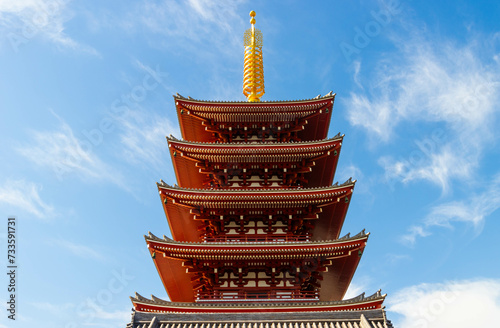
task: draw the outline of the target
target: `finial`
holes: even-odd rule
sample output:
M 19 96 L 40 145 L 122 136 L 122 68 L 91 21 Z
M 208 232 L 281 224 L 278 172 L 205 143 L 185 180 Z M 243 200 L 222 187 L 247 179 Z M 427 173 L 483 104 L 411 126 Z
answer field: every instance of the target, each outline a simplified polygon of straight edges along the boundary
M 244 44 L 245 48 L 244 65 L 243 92 L 249 102 L 258 102 L 264 93 L 264 78 L 262 52 L 262 32 L 255 28 L 255 19 L 256 13 L 252 10 L 249 15 L 251 16 L 250 23 L 252 24 L 251 28 L 245 31 L 244 36 Z
M 254 16 L 255 18 L 256 14 L 255 11 L 251 11 L 249 14 L 252 18 L 251 17 L 250 22 L 253 26 L 255 23 L 256 22 Z

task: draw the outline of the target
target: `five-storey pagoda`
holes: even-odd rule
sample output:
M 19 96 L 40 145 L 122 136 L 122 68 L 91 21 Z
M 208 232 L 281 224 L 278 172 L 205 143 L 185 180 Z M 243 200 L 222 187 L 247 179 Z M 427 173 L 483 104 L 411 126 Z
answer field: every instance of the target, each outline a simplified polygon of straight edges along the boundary
M 157 185 L 173 238 L 159 238 L 150 233 L 146 238 L 147 245 L 170 300 L 148 299 L 137 294 L 132 299 L 134 310 L 129 328 L 254 328 L 393 327 L 386 317 L 382 304 L 385 296 L 378 292 L 371 296 L 343 300 L 367 242 L 368 234 L 363 231 L 354 236 L 339 237 L 353 191 L 355 180 L 332 184 L 344 135 L 327 138 L 335 96 L 331 93 L 308 100 L 292 101 L 261 101 L 264 90 L 261 32 L 255 28 L 255 13 L 251 12 L 251 28 L 245 32 L 244 92 L 248 102 L 201 101 L 174 95 L 183 140 L 167 137 L 178 185 L 172 187 L 162 181 Z

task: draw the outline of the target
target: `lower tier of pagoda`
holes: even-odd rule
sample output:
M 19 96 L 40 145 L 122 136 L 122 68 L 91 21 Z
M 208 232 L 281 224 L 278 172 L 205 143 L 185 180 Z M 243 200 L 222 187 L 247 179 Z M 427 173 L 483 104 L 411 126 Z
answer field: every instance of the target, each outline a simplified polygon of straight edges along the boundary
M 393 328 L 391 321 L 387 319 L 384 308 L 371 308 L 356 310 L 325 310 L 321 307 L 317 307 L 310 311 L 300 311 L 304 308 L 293 307 L 283 307 L 282 311 L 276 312 L 266 311 L 268 308 L 255 308 L 250 312 L 211 312 L 213 308 L 206 312 L 183 312 L 186 308 L 173 305 L 169 307 L 167 311 L 159 311 L 152 308 L 146 308 L 138 305 L 150 301 L 139 296 L 132 314 L 132 319 L 126 328 L 300 328 Z M 157 304 L 165 301 L 152 301 Z M 375 295 L 368 298 L 380 297 Z M 138 310 L 140 306 L 144 310 Z M 137 299 L 132 297 L 133 301 Z M 328 304 L 325 308 L 329 308 Z
M 337 301 L 317 302 L 284 303 L 276 302 L 244 303 L 213 303 L 209 304 L 205 303 L 185 303 L 166 301 L 154 296 L 150 299 L 144 297 L 136 293 L 135 297 L 131 297 L 135 311 L 160 314 L 161 313 L 181 313 L 185 314 L 196 313 L 222 313 L 226 314 L 235 313 L 243 314 L 260 313 L 309 313 L 356 311 L 373 310 L 382 309 L 384 300 L 386 295 L 382 295 L 380 290 L 371 296 L 365 297 L 364 293 L 356 297 L 349 299 Z
M 337 301 L 343 298 L 358 264 L 369 236 L 364 231 L 353 237 L 348 236 L 332 241 L 300 242 L 258 242 L 192 243 L 178 242 L 165 237 L 161 239 L 151 234 L 145 237 L 150 252 L 169 297 L 173 302 L 230 302 L 243 303 L 269 301 L 294 302 L 311 301 Z

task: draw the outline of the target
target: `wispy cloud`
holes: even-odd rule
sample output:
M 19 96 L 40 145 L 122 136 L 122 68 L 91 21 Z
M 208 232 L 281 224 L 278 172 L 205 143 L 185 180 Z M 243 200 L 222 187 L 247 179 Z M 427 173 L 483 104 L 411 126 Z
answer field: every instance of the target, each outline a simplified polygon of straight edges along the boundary
M 447 327 L 462 328 L 488 326 L 495 322 L 500 314 L 500 305 L 497 301 L 500 296 L 500 280 L 483 279 L 471 281 L 458 281 L 434 284 L 422 284 L 405 288 L 388 298 L 388 311 L 394 312 L 401 315 L 401 319 L 395 322 L 397 327 L 419 327 L 438 328 Z
M 75 308 L 75 305 L 71 303 L 57 304 L 55 304 L 47 302 L 33 302 L 32 305 L 37 308 L 50 313 L 53 314 L 57 314 L 61 312 L 72 310 Z
M 411 257 L 407 254 L 401 254 L 389 253 L 385 255 L 385 263 L 388 265 L 394 266 L 395 265 L 401 265 L 399 264 L 403 261 L 411 261 Z
M 385 141 L 389 141 L 395 126 L 403 121 L 411 120 L 444 122 L 449 124 L 451 128 L 476 128 L 482 125 L 495 110 L 498 99 L 494 93 L 500 86 L 499 73 L 493 62 L 493 51 L 490 58 L 485 59 L 481 51 L 486 51 L 484 43 L 473 42 L 462 47 L 419 39 L 404 42 L 405 47 L 381 60 L 377 66 L 379 70 L 374 77 L 368 92 L 352 93 L 347 101 L 354 106 L 347 115 L 353 125 L 360 126 Z M 359 69 L 356 69 L 355 78 L 359 79 Z M 441 48 L 435 48 L 436 43 Z
M 157 115 L 144 116 L 142 112 L 130 112 L 127 118 L 122 119 L 123 133 L 121 136 L 121 140 L 124 147 L 124 157 L 133 163 L 145 163 L 150 165 L 156 169 L 161 169 L 165 161 L 165 156 L 167 147 L 165 137 L 168 134 L 180 135 L 178 127 L 173 125 L 171 121 L 165 117 L 161 117 Z
M 354 179 L 358 179 L 363 178 L 363 174 L 361 170 L 356 166 L 352 164 L 348 164 L 350 165 L 345 165 L 340 167 L 337 171 L 336 176 L 337 176 L 339 180 L 343 180 L 348 179 L 350 176 Z
M 0 186 L 0 202 L 7 204 L 15 208 L 32 214 L 38 218 L 45 219 L 51 218 L 56 214 L 53 206 L 46 203 L 41 199 L 40 194 L 42 187 L 30 182 L 27 182 L 23 180 L 7 180 L 3 186 Z M 12 212 L 11 214 L 16 214 Z
M 437 185 L 446 193 L 449 189 L 451 179 L 469 179 L 478 166 L 484 146 L 493 137 L 493 122 L 499 105 L 500 71 L 494 59 L 495 52 L 491 48 L 492 39 L 480 38 L 462 46 L 443 41 L 437 42 L 417 37 L 413 40 L 395 41 L 405 45 L 393 54 L 385 54 L 385 58 L 379 61 L 375 75 L 369 77 L 372 83 L 367 83 L 365 90 L 351 93 L 346 103 L 349 110 L 348 117 L 351 124 L 363 128 L 369 136 L 386 143 L 394 142 L 396 132 L 417 123 L 434 127 L 426 130 L 433 133 L 415 136 L 413 152 L 408 152 L 407 159 L 396 159 L 390 154 L 382 155 L 379 162 L 385 170 L 387 182 L 396 179 L 403 182 L 424 180 Z M 357 63 L 354 77 L 358 85 L 362 77 Z
M 182 54 L 184 61 L 198 67 L 202 70 L 209 70 L 211 79 L 199 81 L 197 74 L 190 86 L 204 84 L 200 94 L 191 96 L 220 100 L 235 99 L 242 99 L 241 86 L 241 73 L 240 69 L 243 57 L 243 47 L 242 32 L 249 27 L 248 20 L 241 16 L 241 7 L 247 0 L 224 0 L 220 1 L 200 0 L 190 0 L 186 1 L 174 0 L 146 0 L 128 8 L 128 12 L 118 18 L 109 18 L 114 21 L 113 26 L 119 26 L 130 34 L 139 33 L 148 40 L 153 48 L 160 48 L 176 55 Z
M 178 126 L 165 115 L 161 116 L 157 114 L 140 109 L 130 110 L 115 118 L 121 130 L 120 137 L 122 145 L 122 157 L 131 164 L 138 166 L 145 165 L 160 172 L 164 169 L 165 163 L 169 163 L 167 155 L 167 143 L 165 137 L 171 134 L 176 136 L 180 136 L 180 131 Z
M 420 237 L 426 237 L 430 235 L 431 233 L 429 232 L 427 227 L 419 225 L 414 225 L 409 228 L 407 233 L 403 235 L 400 239 L 404 244 L 411 245 L 415 244 L 417 238 Z
M 351 283 L 344 297 L 344 299 L 350 299 L 355 297 L 358 296 L 364 292 L 365 292 L 365 286 L 360 284 L 352 283 Z
M 356 193 L 359 194 L 371 195 L 371 191 L 372 191 L 371 187 L 374 182 L 372 178 L 366 177 L 362 171 L 358 166 L 351 164 L 347 165 L 341 165 L 337 170 L 334 181 L 342 182 L 351 177 L 354 180 L 356 180 Z
M 72 18 L 72 14 L 68 8 L 68 5 L 72 0 L 22 0 L 10 1 L 0 1 L 0 29 L 7 38 L 14 50 L 18 51 L 21 46 L 34 38 L 41 37 L 59 46 L 85 52 L 96 55 L 97 51 L 89 46 L 81 44 L 74 40 L 64 32 L 65 28 L 65 23 Z
M 370 289 L 371 281 L 370 277 L 365 275 L 365 276 L 356 277 L 355 276 L 354 281 L 351 282 L 347 291 L 344 297 L 344 299 L 348 299 L 353 298 L 360 295 L 360 294 L 365 293 L 365 296 L 371 295 L 370 291 L 368 291 L 369 287 Z
M 78 244 L 67 240 L 59 239 L 54 239 L 49 241 L 49 244 L 54 245 L 60 247 L 81 258 L 86 259 L 90 259 L 102 261 L 106 258 L 103 255 L 92 248 L 86 245 Z
M 75 137 L 72 129 L 65 121 L 54 114 L 59 120 L 60 124 L 60 128 L 55 131 L 32 131 L 32 141 L 28 144 L 17 149 L 18 152 L 37 165 L 51 169 L 58 179 L 62 180 L 68 176 L 73 174 L 78 176 L 87 182 L 88 179 L 109 181 L 125 189 L 127 189 L 120 174 L 102 161 L 92 150 L 97 146 L 87 141 L 84 142 Z
M 105 310 L 110 306 L 102 306 L 102 304 L 88 303 L 92 299 L 87 299 L 87 301 L 80 304 L 70 303 L 65 303 L 59 304 L 48 302 L 35 302 L 31 303 L 34 308 L 48 312 L 52 317 L 60 318 L 66 322 L 71 326 L 77 322 L 83 326 L 102 327 L 122 326 L 128 322 L 130 322 L 130 311 L 126 310 Z
M 159 96 L 165 90 L 173 94 L 173 88 L 168 84 L 169 74 L 160 65 L 150 66 L 136 59 L 133 64 L 136 68 L 145 73 L 143 78 L 135 82 L 127 81 L 131 87 L 129 93 L 118 99 L 117 105 L 108 113 L 114 124 L 118 127 L 120 144 L 118 148 L 120 159 L 137 167 L 148 167 L 158 171 L 163 171 L 165 163 L 171 163 L 167 156 L 167 144 L 165 137 L 170 134 L 180 137 L 180 132 L 175 115 L 175 110 L 171 109 L 172 116 L 163 111 L 159 114 L 152 109 L 155 105 L 155 97 Z M 122 101 L 125 97 L 128 101 Z
M 132 20 L 147 27 L 152 32 L 161 34 L 168 37 L 172 37 L 179 41 L 176 45 L 184 44 L 186 46 L 190 43 L 209 42 L 225 53 L 232 53 L 231 49 L 233 46 L 241 44 L 241 33 L 243 21 L 238 11 L 238 7 L 246 1 L 238 1 L 226 0 L 220 1 L 198 0 L 180 1 L 165 0 L 161 1 L 144 1 L 139 8 L 133 15 L 135 15 Z M 190 41 L 186 43 L 179 42 L 183 40 Z M 138 11 L 140 15 L 136 14 Z
M 500 173 L 489 183 L 481 193 L 472 195 L 470 198 L 460 201 L 453 201 L 436 206 L 431 209 L 429 213 L 420 225 L 415 225 L 409 228 L 408 233 L 401 237 L 402 242 L 409 245 L 413 245 L 418 237 L 425 237 L 431 235 L 431 229 L 434 227 L 441 227 L 452 228 L 455 223 L 460 222 L 468 224 L 473 227 L 476 234 L 481 232 L 486 218 L 500 208 Z

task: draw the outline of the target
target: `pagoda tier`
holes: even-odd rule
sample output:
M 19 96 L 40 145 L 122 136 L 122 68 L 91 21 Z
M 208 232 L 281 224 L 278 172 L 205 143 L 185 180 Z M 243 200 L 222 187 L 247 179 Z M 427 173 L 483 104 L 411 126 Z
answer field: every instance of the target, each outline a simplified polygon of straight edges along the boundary
M 353 298 L 340 301 L 289 303 L 270 302 L 252 303 L 240 303 L 236 306 L 225 303 L 179 303 L 166 301 L 153 296 L 152 299 L 148 299 L 136 293 L 135 297 L 131 297 L 132 302 L 136 310 L 146 313 L 151 313 L 157 315 L 164 313 L 181 313 L 185 318 L 191 314 L 200 314 L 223 313 L 226 315 L 232 314 L 239 317 L 233 317 L 229 316 L 225 319 L 234 323 L 251 319 L 251 313 L 256 314 L 255 319 L 262 320 L 266 320 L 261 314 L 268 313 L 271 315 L 267 320 L 276 321 L 283 323 L 283 319 L 294 320 L 299 319 L 295 313 L 314 313 L 315 319 L 329 321 L 336 318 L 332 311 L 343 313 L 352 313 L 358 311 L 380 311 L 383 307 L 382 305 L 386 295 L 382 295 L 380 290 L 374 294 L 366 297 L 362 294 Z M 275 315 L 278 313 L 286 313 L 287 317 L 279 317 Z M 378 316 L 369 315 L 365 312 L 366 317 L 373 318 Z M 211 321 L 208 316 L 203 322 L 207 323 Z M 379 313 L 378 319 L 384 319 L 380 312 Z M 308 316 L 303 315 L 300 319 L 304 319 Z M 330 325 L 325 325 L 324 328 L 330 328 Z M 324 312 L 326 316 L 319 314 Z M 200 321 L 200 316 L 196 318 Z M 241 315 L 245 312 L 245 316 Z M 286 328 L 289 326 L 282 326 Z
M 318 187 L 331 185 L 337 164 L 343 136 L 339 135 L 331 139 L 320 141 L 292 143 L 258 143 L 229 144 L 197 143 L 182 141 L 172 138 L 168 138 L 169 147 L 178 183 L 181 187 L 192 188 L 203 188 L 207 187 L 224 188 L 276 188 L 299 187 Z
M 217 190 L 189 189 L 169 186 L 163 182 L 158 185 L 160 195 L 173 237 L 176 241 L 192 242 L 203 241 L 292 241 L 325 240 L 338 238 L 352 195 L 355 182 L 350 179 L 340 186 L 336 184 L 328 187 L 304 189 L 259 189 Z
M 369 236 L 364 231 L 353 237 L 347 236 L 337 240 L 314 242 L 264 242 L 260 243 L 238 242 L 210 243 L 185 243 L 174 241 L 168 238 L 161 239 L 153 235 L 145 236 L 148 247 L 169 297 L 174 302 L 225 302 L 279 301 L 283 302 L 312 301 L 337 301 L 342 299 L 349 285 Z
M 281 142 L 322 140 L 326 138 L 334 104 L 335 95 L 331 91 L 328 95 L 309 100 L 262 102 L 224 102 L 195 100 L 178 95 L 174 97 L 183 139 L 198 142 L 246 142 L 256 140 L 264 141 L 273 140 Z

